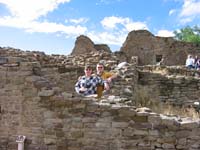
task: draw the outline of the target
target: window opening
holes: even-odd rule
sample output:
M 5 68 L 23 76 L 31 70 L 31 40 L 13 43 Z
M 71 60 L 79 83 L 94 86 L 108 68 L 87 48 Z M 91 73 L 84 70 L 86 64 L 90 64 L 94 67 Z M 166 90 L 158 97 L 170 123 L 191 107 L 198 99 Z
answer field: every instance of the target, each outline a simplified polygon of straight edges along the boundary
M 156 55 L 156 63 L 160 62 L 162 59 L 162 55 Z

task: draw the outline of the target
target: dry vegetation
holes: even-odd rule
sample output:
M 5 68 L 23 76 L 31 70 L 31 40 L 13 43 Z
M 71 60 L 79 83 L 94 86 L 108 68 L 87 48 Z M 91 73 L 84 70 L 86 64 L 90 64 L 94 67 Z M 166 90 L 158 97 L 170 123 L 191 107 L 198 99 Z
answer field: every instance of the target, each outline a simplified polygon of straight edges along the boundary
M 169 104 L 160 102 L 157 95 L 158 91 L 157 92 L 156 88 L 138 87 L 138 88 L 135 92 L 134 98 L 135 100 L 134 102 L 137 107 L 147 107 L 151 109 L 153 111 L 157 113 L 168 115 L 178 116 L 183 117 L 190 117 L 194 119 L 200 119 L 200 115 L 199 112 L 197 112 L 195 108 L 191 107 L 187 107 L 181 106 L 183 107 L 173 106 Z M 152 98 L 151 98 L 148 96 L 150 93 Z

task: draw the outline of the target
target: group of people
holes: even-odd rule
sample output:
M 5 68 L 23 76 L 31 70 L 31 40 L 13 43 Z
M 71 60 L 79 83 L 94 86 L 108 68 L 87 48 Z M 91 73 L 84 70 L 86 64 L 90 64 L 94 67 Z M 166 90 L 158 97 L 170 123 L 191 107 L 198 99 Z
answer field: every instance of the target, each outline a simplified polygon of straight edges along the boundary
M 84 71 L 85 75 L 84 75 L 80 77 L 79 78 L 75 85 L 75 90 L 78 94 L 83 96 L 87 96 L 95 94 L 99 95 L 100 93 L 98 92 L 108 91 L 110 89 L 110 85 L 113 79 L 117 77 L 117 75 L 113 73 L 109 72 L 106 72 L 104 69 L 104 64 L 102 63 L 98 63 L 96 66 L 96 73 L 93 73 L 92 66 L 88 65 L 85 66 Z M 100 91 L 97 89 L 100 87 L 101 87 Z
M 186 63 L 185 64 L 187 68 L 192 69 L 200 70 L 200 58 L 197 56 L 193 57 L 193 55 L 189 54 L 186 60 Z

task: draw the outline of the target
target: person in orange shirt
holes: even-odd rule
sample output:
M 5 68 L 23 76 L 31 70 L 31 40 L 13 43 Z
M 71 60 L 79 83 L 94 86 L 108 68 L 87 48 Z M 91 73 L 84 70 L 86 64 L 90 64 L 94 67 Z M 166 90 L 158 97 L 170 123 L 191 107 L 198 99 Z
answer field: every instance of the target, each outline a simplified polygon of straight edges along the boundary
M 108 72 L 104 70 L 104 66 L 103 63 L 98 63 L 96 66 L 96 71 L 97 75 L 101 77 L 104 81 L 106 83 L 109 83 L 104 85 L 106 86 L 103 88 L 106 90 L 109 90 L 110 89 L 110 85 L 113 80 L 114 79 L 118 76 L 114 73 Z

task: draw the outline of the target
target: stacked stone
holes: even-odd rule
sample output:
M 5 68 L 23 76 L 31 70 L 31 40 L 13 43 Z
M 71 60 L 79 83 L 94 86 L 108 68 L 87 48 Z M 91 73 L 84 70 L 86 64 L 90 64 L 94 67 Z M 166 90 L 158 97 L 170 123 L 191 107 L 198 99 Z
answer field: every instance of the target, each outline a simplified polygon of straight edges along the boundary
M 161 115 L 154 113 L 149 108 L 138 108 L 124 104 L 128 100 L 115 96 L 110 96 L 105 99 L 103 97 L 100 101 L 94 98 L 72 98 L 65 96 L 63 92 L 61 95 L 51 94 L 47 94 L 52 92 L 48 91 L 44 91 L 38 94 L 34 99 L 29 99 L 29 101 L 25 101 L 24 106 L 30 105 L 29 107 L 22 111 L 24 115 L 23 119 L 28 119 L 23 121 L 22 127 L 19 128 L 22 130 L 17 132 L 27 136 L 27 140 L 25 144 L 26 149 L 60 150 L 69 149 L 98 149 L 96 150 L 105 149 L 109 149 L 114 150 L 119 149 L 128 150 L 126 149 L 165 150 L 171 149 L 176 150 L 185 150 L 190 149 L 197 150 L 200 148 L 199 137 L 199 121 L 198 121 L 172 116 Z M 7 148 L 10 150 L 14 150 L 16 145 L 14 142 L 8 142 Z M 5 138 L 1 138 L 1 143 L 5 142 Z M 11 135 L 10 140 L 14 140 L 14 136 Z M 37 114 L 34 110 L 40 111 Z
M 117 64 L 118 62 L 117 58 L 113 55 L 111 53 L 103 52 L 90 52 L 92 53 L 85 54 L 74 56 L 70 56 L 63 61 L 64 63 L 62 64 L 66 65 L 83 66 L 85 66 L 85 64 L 89 64 L 92 65 L 95 69 L 96 64 L 101 61 L 103 60 L 107 63 L 105 65 L 110 68 L 112 66 Z
M 163 66 L 162 68 L 155 66 L 144 66 L 142 67 L 138 67 L 140 70 L 139 74 L 140 78 L 138 81 L 138 85 L 142 85 L 142 86 L 147 88 L 148 89 L 154 89 L 154 93 L 157 93 L 157 99 L 162 102 L 166 102 L 173 105 L 178 106 L 192 106 L 193 108 L 195 102 L 199 102 L 200 92 L 199 93 L 200 85 L 200 78 L 189 75 L 184 75 L 185 68 L 179 67 L 165 67 Z M 147 92 L 150 99 L 152 96 L 152 94 L 148 93 L 148 90 Z M 189 72 L 189 71 L 187 68 L 187 72 Z M 193 73 L 193 71 L 192 71 L 189 73 Z
M 129 97 L 129 98 L 133 97 L 134 89 L 135 85 L 136 86 L 138 78 L 138 73 L 135 66 L 131 64 L 127 63 L 121 68 L 116 67 L 114 70 L 114 72 L 118 75 L 116 79 L 115 79 L 113 83 L 113 87 L 111 89 L 113 95 L 117 95 L 123 97 Z
M 194 77 L 199 78 L 200 71 L 199 70 L 186 68 L 185 66 L 168 66 L 162 65 L 164 66 L 150 65 L 146 65 L 144 66 L 138 66 L 138 69 L 143 72 L 149 72 L 158 73 L 168 76 L 172 76 L 177 77 L 175 76 L 190 77 Z
M 52 56 L 34 55 L 30 54 L 27 59 L 15 55 L 7 56 L 2 58 L 0 68 L 0 129 L 0 149 L 5 150 L 17 150 L 17 144 L 15 141 L 17 135 L 24 135 L 27 137 L 25 143 L 25 149 L 30 150 L 34 150 L 38 149 L 45 150 L 101 150 L 103 149 L 114 150 L 186 150 L 190 149 L 195 150 L 200 150 L 200 124 L 199 120 L 193 120 L 190 118 L 184 118 L 173 116 L 161 115 L 153 112 L 148 108 L 138 108 L 132 104 L 138 88 L 141 87 L 147 87 L 151 92 L 146 95 L 150 98 L 156 94 L 162 100 L 172 100 L 170 101 L 182 100 L 181 103 L 199 98 L 199 79 L 193 78 L 180 78 L 164 75 L 157 71 L 153 70 L 148 72 L 142 71 L 136 66 L 128 63 L 121 68 L 112 68 L 120 75 L 113 84 L 110 95 L 105 96 L 100 99 L 92 98 L 87 98 L 74 95 L 74 84 L 83 72 L 83 64 L 79 66 L 70 66 L 66 64 L 76 57 Z M 110 55 L 104 54 L 100 59 L 105 59 L 108 67 L 116 64 L 117 58 L 113 56 L 113 61 L 107 61 Z M 99 60 L 98 56 L 92 55 L 90 61 Z M 85 64 L 86 60 L 90 56 L 83 56 L 82 62 Z M 156 93 L 156 89 L 161 92 Z M 50 65 L 46 64 L 50 61 Z M 80 61 L 77 65 L 81 64 Z

